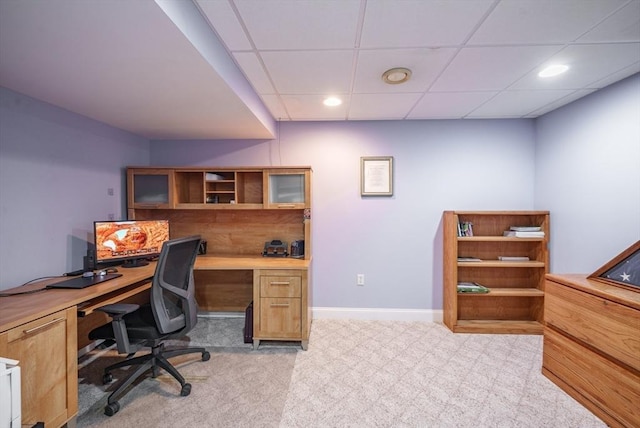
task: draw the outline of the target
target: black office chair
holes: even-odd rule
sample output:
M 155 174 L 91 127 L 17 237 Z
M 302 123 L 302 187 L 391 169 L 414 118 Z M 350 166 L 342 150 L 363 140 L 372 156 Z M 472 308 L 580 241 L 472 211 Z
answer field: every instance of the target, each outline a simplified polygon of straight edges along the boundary
M 193 328 L 197 322 L 197 308 L 194 293 L 193 267 L 201 239 L 197 236 L 170 240 L 164 243 L 157 264 L 151 287 L 150 302 L 144 305 L 126 304 L 113 304 L 98 308 L 112 317 L 112 322 L 92 330 L 89 335 L 90 340 L 115 340 L 119 354 L 129 354 L 125 360 L 109 366 L 104 371 L 103 380 L 105 384 L 114 380 L 110 372 L 117 368 L 136 365 L 141 365 L 130 376 L 125 379 L 109 397 L 104 413 L 110 417 L 119 411 L 120 406 L 117 400 L 123 395 L 131 384 L 150 370 L 154 378 L 158 376 L 159 369 L 163 368 L 181 384 L 180 396 L 190 395 L 191 387 L 167 359 L 175 356 L 193 353 L 202 353 L 202 361 L 208 361 L 211 355 L 203 348 L 164 349 L 164 340 L 183 336 Z M 151 348 L 151 353 L 133 358 L 134 354 L 143 347 Z

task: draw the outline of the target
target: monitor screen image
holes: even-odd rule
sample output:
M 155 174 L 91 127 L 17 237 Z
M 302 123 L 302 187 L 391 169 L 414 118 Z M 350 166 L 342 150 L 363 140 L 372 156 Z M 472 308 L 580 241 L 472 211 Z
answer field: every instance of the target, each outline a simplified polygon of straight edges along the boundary
M 95 255 L 95 261 L 97 265 L 121 261 L 123 267 L 141 266 L 147 264 L 147 260 L 160 255 L 163 243 L 169 239 L 169 220 L 131 220 L 127 221 L 94 221 Z

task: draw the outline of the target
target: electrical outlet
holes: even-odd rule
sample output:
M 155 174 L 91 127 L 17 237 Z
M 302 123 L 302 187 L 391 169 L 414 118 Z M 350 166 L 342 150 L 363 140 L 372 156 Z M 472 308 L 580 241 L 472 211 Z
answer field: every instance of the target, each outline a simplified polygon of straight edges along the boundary
M 365 278 L 364 274 L 357 274 L 357 285 L 363 286 L 365 283 Z
M 112 188 L 108 188 L 107 191 L 107 195 L 109 196 L 113 196 L 114 194 L 114 189 Z
M 112 221 L 115 220 L 115 214 L 111 213 L 109 213 L 108 216 L 108 220 Z

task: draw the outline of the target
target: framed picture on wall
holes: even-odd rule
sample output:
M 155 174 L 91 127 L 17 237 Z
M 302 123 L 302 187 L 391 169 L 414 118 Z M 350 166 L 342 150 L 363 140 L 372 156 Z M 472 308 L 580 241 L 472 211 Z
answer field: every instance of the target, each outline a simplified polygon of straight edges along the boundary
M 361 196 L 389 196 L 393 195 L 393 157 L 389 156 L 383 157 L 361 157 Z
M 637 241 L 601 268 L 588 277 L 590 279 L 618 286 L 622 286 L 640 292 L 640 241 Z

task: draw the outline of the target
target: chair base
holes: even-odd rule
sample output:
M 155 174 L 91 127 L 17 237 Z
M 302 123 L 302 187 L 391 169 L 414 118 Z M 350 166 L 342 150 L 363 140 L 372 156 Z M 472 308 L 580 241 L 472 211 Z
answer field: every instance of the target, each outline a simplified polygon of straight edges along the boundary
M 108 398 L 105 414 L 110 417 L 121 409 L 117 400 L 122 397 L 130 385 L 145 374 L 150 370 L 153 378 L 157 377 L 161 368 L 165 370 L 177 380 L 181 386 L 181 396 L 186 396 L 190 394 L 191 386 L 177 370 L 168 360 L 168 358 L 195 353 L 202 353 L 202 361 L 206 361 L 210 359 L 210 353 L 204 348 L 195 348 L 195 347 L 164 350 L 164 343 L 151 347 L 151 353 L 141 356 L 133 358 L 129 358 L 109 366 L 104 369 L 103 382 L 106 384 L 112 381 L 111 371 L 118 368 L 126 367 L 135 365 L 139 367 L 120 384 L 115 391 L 112 392 Z

